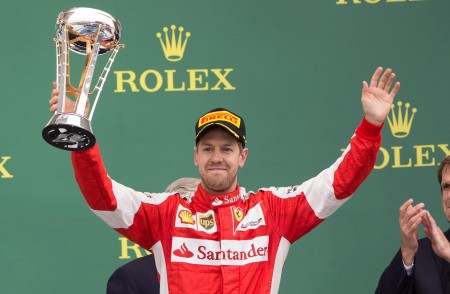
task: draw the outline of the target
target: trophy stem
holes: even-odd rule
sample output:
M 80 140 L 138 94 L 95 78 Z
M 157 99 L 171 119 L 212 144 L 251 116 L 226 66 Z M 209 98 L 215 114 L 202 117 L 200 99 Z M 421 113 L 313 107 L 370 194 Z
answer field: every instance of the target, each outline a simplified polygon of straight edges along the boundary
M 65 24 L 64 26 L 61 26 L 61 31 L 58 32 L 58 37 L 55 42 L 57 47 L 57 84 L 60 91 L 58 97 L 58 107 L 57 112 L 65 112 L 65 100 L 66 78 L 69 75 L 68 70 L 68 63 L 69 65 L 68 57 L 69 53 L 68 44 L 66 40 L 67 38 L 67 32 Z

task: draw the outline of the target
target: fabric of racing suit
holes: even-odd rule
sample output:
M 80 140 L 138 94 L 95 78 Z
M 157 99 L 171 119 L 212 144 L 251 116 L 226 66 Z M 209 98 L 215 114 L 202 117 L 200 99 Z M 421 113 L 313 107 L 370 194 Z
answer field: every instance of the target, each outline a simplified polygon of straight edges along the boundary
M 118 232 L 147 250 L 153 251 L 160 278 L 161 293 L 277 293 L 281 277 L 282 268 L 291 244 L 314 228 L 339 208 L 355 191 L 372 170 L 381 141 L 380 127 L 371 124 L 363 119 L 343 154 L 335 163 L 315 177 L 297 186 L 274 188 L 263 188 L 254 193 L 237 186 L 235 191 L 222 195 L 210 195 L 199 185 L 197 191 L 190 195 L 139 192 L 120 184 L 109 178 L 102 162 L 98 145 L 86 151 L 72 152 L 72 160 L 78 185 L 92 211 Z

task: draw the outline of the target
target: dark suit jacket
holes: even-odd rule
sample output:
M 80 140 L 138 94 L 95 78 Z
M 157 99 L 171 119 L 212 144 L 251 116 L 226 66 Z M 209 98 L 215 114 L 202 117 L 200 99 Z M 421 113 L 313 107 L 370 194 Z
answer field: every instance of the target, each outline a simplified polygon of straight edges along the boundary
M 147 293 L 145 294 L 159 293 L 159 285 L 155 263 L 153 254 L 151 254 L 146 256 L 136 259 L 118 268 L 110 277 L 107 284 L 107 294 L 128 294 Z
M 450 293 L 450 267 L 449 263 L 435 254 L 431 247 L 431 243 L 427 238 L 419 239 L 419 249 L 415 256 L 413 275 L 408 276 L 403 266 L 401 252 L 399 250 L 389 265 L 384 271 L 380 279 L 375 294 L 398 294 L 402 293 L 413 294 L 446 294 Z M 450 240 L 450 230 L 445 232 L 445 236 Z

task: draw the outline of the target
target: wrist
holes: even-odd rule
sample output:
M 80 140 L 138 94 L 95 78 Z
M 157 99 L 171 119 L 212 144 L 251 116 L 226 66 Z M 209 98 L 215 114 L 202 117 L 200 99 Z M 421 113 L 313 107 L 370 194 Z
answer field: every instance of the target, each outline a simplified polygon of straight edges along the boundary
M 381 131 L 383 127 L 383 123 L 382 125 L 376 125 L 368 121 L 366 117 L 363 117 L 360 124 L 356 130 L 356 134 L 365 138 L 369 140 L 381 140 Z
M 411 265 L 406 265 L 402 260 L 404 268 L 408 276 L 411 276 L 413 272 L 414 264 L 413 262 Z
M 381 121 L 380 121 L 374 118 L 367 116 L 365 116 L 365 119 L 372 124 L 376 126 L 380 126 L 383 125 L 384 121 L 385 120 Z
M 414 261 L 413 257 L 412 259 L 407 258 L 409 259 L 402 258 L 403 265 L 406 267 L 411 267 L 415 264 L 414 263 L 413 261 Z
M 412 265 L 414 261 L 415 251 L 410 250 L 403 248 L 401 249 L 402 259 L 402 260 L 405 266 L 409 266 L 408 267 Z

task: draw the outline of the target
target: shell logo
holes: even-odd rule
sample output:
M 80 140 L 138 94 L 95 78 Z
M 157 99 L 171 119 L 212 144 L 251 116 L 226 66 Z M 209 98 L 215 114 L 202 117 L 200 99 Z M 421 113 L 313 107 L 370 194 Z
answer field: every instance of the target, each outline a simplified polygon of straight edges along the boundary
M 178 215 L 182 223 L 189 224 L 195 224 L 195 222 L 190 211 L 186 210 L 181 210 Z

